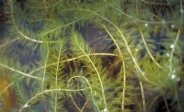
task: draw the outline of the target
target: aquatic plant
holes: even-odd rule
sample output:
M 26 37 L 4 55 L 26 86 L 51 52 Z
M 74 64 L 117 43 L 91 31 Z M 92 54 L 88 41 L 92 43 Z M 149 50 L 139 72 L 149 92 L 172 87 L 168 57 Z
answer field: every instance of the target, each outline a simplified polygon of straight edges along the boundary
M 0 54 L 0 91 L 1 111 L 8 112 L 161 112 L 183 112 L 183 99 L 183 67 L 184 53 L 182 49 L 184 48 L 183 6 L 184 4 L 182 0 L 177 1 L 171 0 L 146 0 L 52 0 L 8 0 L 5 7 L 5 13 L 8 19 L 6 23 L 8 29 L 6 38 L 2 38 L 3 43 L 0 46 L 1 49 Z M 10 100 L 14 100 L 14 104 L 10 104 Z

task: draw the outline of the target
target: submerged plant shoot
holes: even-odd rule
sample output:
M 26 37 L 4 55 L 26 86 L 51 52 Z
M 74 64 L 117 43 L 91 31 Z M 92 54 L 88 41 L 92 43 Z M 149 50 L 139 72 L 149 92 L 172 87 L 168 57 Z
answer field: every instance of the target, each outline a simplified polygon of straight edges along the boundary
M 184 112 L 184 15 L 184 0 L 0 0 L 0 97 L 0 112 Z

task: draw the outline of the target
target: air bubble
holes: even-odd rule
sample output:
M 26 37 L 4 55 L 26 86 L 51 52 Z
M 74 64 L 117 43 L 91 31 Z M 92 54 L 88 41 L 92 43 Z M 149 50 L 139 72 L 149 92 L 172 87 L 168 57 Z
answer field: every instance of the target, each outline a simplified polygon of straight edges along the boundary
M 173 23 L 171 26 L 174 30 L 175 26 Z
M 184 12 L 184 10 L 182 9 L 180 9 L 180 13 L 183 14 Z
M 143 25 L 146 27 L 148 27 L 148 24 L 146 23 Z
M 95 91 L 94 93 L 95 97 L 97 94 Z
M 108 108 L 105 108 L 101 111 L 104 112 L 108 112 L 107 109 Z
M 175 69 L 170 75 L 169 77 L 173 80 L 179 82 L 181 80 L 179 76 L 177 76 Z
M 139 51 L 139 49 L 137 48 L 134 50 Z
M 173 49 L 174 47 L 173 43 L 172 45 L 171 43 L 170 48 Z
M 30 105 L 26 104 L 22 107 L 25 108 L 30 107 L 28 106 Z
M 174 74 L 172 74 L 171 77 L 171 79 L 176 79 L 176 75 Z

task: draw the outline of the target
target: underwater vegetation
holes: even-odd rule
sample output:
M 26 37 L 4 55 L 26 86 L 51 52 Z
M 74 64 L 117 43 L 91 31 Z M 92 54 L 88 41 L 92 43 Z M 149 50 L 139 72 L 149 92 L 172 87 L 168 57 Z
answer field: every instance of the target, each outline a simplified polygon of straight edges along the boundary
M 184 0 L 1 0 L 0 3 L 0 94 L 0 112 L 184 112 L 184 30 Z

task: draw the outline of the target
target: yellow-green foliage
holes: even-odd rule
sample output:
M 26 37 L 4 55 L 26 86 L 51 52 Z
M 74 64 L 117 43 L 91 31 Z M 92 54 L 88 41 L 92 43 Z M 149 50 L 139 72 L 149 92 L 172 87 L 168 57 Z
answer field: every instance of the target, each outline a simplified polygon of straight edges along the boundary
M 184 34 L 183 19 L 184 17 L 183 0 L 146 0 L 52 0 L 26 0 L 22 2 L 18 2 L 18 0 L 8 0 L 5 9 L 8 18 L 7 23 L 8 33 L 7 37 L 2 40 L 4 43 L 0 45 L 0 77 L 4 77 L 4 70 L 7 71 L 8 81 L 0 82 L 0 85 L 6 85 L 0 88 L 0 105 L 1 111 L 7 112 L 156 112 L 160 111 L 167 112 L 183 112 L 182 106 L 184 105 L 182 101 L 181 88 L 183 88 L 183 66 L 184 54 L 183 50 Z M 11 90 L 15 92 L 10 96 L 14 95 L 16 100 L 14 105 L 9 105 L 4 99 L 10 99 L 3 94 Z M 8 106 L 12 109 L 6 110 Z M 5 82 L 9 83 L 1 84 Z

